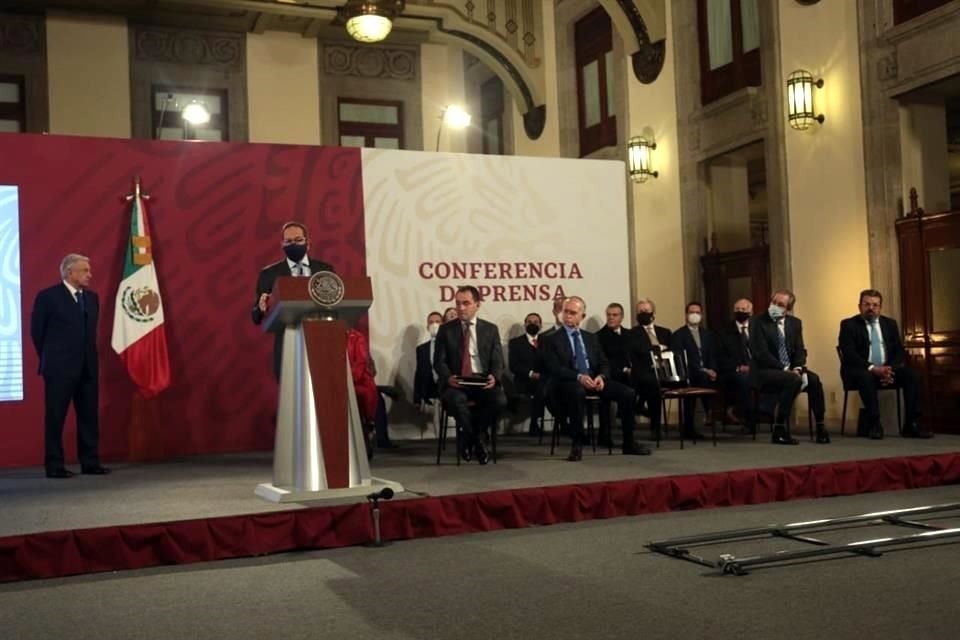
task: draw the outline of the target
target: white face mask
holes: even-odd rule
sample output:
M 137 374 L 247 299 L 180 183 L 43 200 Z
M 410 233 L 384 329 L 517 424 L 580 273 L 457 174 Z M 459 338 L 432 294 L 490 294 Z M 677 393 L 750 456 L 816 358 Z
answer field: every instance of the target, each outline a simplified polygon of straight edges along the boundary
M 702 315 L 698 313 L 690 313 L 687 317 L 687 323 L 694 326 L 699 325 L 702 319 Z
M 440 325 L 439 323 L 429 323 L 427 329 L 432 339 L 437 335 Z

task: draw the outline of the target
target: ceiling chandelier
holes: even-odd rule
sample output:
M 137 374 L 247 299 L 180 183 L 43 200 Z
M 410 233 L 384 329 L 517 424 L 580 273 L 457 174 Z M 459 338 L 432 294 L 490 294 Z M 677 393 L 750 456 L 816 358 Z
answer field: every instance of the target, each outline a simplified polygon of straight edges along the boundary
M 392 29 L 392 21 L 402 12 L 405 4 L 404 0 L 349 0 L 341 10 L 341 16 L 345 21 L 346 29 L 350 36 L 359 42 L 370 43 L 382 41 L 388 36 Z

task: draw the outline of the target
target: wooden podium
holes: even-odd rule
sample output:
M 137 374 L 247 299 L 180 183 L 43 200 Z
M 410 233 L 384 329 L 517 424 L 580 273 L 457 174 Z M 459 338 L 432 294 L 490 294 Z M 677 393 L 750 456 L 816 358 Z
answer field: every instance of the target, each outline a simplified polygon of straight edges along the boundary
M 258 484 L 255 494 L 273 502 L 298 502 L 366 495 L 386 487 L 403 492 L 398 483 L 372 478 L 365 451 L 363 431 L 346 350 L 346 332 L 368 308 L 372 301 L 371 283 L 368 277 L 339 278 L 326 271 L 309 277 L 282 277 L 277 279 L 270 298 L 270 308 L 264 324 L 265 331 L 284 333 L 272 483 Z

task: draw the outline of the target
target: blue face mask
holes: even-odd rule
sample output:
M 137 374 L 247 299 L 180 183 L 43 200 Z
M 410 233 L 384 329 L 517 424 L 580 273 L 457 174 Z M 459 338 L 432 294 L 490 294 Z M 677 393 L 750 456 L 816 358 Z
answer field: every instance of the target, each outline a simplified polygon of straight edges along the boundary
M 782 308 L 772 303 L 771 303 L 768 309 L 768 313 L 772 319 L 777 320 L 781 318 L 785 315 L 785 310 Z

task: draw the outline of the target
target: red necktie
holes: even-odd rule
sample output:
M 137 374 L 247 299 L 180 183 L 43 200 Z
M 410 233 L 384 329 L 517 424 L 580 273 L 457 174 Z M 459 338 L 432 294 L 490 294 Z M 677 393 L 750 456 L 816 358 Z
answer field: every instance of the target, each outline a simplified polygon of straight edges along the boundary
M 472 376 L 473 374 L 470 351 L 470 330 L 472 323 L 467 322 L 463 324 L 462 359 L 461 376 Z
M 532 346 L 535 348 L 537 348 L 538 344 L 538 338 L 534 337 L 532 341 Z

